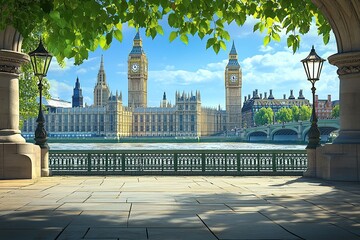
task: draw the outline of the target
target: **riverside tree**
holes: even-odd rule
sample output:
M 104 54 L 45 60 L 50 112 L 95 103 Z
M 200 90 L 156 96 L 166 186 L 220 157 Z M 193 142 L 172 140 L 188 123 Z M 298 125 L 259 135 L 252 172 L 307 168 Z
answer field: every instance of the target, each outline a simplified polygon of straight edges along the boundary
M 332 109 L 332 117 L 335 118 L 339 118 L 340 114 L 339 109 L 340 111 L 340 107 L 341 106 L 337 105 Z
M 293 113 L 291 109 L 286 107 L 281 108 L 277 113 L 276 112 L 275 118 L 277 122 L 291 122 L 293 119 Z
M 271 108 L 267 108 L 263 107 L 255 114 L 255 124 L 258 126 L 267 124 L 271 124 L 273 122 L 274 114 L 273 110 Z

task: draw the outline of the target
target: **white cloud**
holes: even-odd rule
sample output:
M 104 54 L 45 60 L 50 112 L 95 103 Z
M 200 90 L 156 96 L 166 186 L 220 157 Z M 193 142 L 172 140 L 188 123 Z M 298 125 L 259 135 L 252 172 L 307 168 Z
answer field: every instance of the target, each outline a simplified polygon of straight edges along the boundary
M 205 69 L 199 69 L 195 71 L 177 70 L 168 70 L 164 70 L 156 71 L 149 71 L 149 78 L 153 78 L 155 82 L 168 85 L 189 85 L 197 83 L 201 83 L 210 82 L 217 80 L 221 80 L 223 76 L 223 71 L 212 71 Z
M 303 67 L 300 60 L 306 57 L 309 53 L 304 51 L 293 54 L 290 50 L 273 52 L 272 54 L 267 52 L 262 55 L 256 55 L 245 59 L 240 63 L 243 71 L 243 97 L 252 94 L 252 90 L 259 89 L 259 92 L 269 92 L 269 89 L 273 89 L 274 98 L 282 98 L 284 93 L 288 97 L 291 89 L 294 90 L 294 94 L 296 97 L 299 90 L 303 89 L 305 97 L 311 100 L 311 91 L 310 93 L 311 84 L 307 81 Z M 329 94 L 331 94 L 333 99 L 338 99 L 338 94 L 339 90 L 336 69 L 327 62 L 326 62 L 323 69 L 320 80 L 316 83 L 317 93 L 320 98 L 324 98 Z
M 77 70 L 76 73 L 79 74 L 87 73 L 87 69 L 83 68 L 81 68 Z
M 61 95 L 61 99 L 66 100 L 70 100 L 72 95 L 73 90 L 73 86 L 69 85 L 69 84 L 52 79 L 49 80 L 50 84 L 50 95 L 55 98 L 59 98 Z
M 59 65 L 56 59 L 57 58 L 52 58 L 49 69 L 49 72 L 64 72 L 71 69 L 73 66 L 74 68 L 74 59 L 69 59 L 65 58 L 64 61 L 64 66 L 62 67 Z

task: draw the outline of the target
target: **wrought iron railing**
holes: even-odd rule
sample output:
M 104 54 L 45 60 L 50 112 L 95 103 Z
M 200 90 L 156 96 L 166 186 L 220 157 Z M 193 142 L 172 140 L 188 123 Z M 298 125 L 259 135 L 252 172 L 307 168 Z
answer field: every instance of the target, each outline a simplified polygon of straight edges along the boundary
M 301 175 L 307 169 L 307 155 L 305 150 L 109 150 L 105 151 L 97 150 L 51 150 L 49 156 L 49 162 L 51 171 L 53 175 L 76 175 L 113 174 L 123 175 L 140 174 L 183 175 Z

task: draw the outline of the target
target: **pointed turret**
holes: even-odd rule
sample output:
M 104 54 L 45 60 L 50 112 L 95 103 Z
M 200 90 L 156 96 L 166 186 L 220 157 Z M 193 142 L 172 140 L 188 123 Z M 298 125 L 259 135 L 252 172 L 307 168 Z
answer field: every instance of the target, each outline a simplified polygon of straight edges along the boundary
M 110 91 L 108 86 L 106 82 L 106 76 L 105 72 L 104 67 L 103 55 L 101 55 L 101 59 L 100 66 L 97 78 L 97 82 L 95 87 L 94 90 L 94 105 L 97 106 L 105 106 L 107 103 L 109 99 L 110 95 Z
M 80 86 L 79 78 L 77 77 L 75 85 L 75 88 L 73 90 L 72 103 L 72 107 L 83 107 L 83 101 L 82 90 Z
M 233 39 L 232 47 L 230 53 L 230 55 L 237 55 L 237 52 L 235 46 L 234 41 Z
M 163 96 L 163 100 L 167 100 L 166 97 L 166 93 L 164 91 Z
M 139 55 L 144 54 L 144 52 L 142 46 L 142 40 L 141 40 L 139 31 L 138 31 L 135 36 L 133 42 L 133 47 L 130 53 L 130 55 Z

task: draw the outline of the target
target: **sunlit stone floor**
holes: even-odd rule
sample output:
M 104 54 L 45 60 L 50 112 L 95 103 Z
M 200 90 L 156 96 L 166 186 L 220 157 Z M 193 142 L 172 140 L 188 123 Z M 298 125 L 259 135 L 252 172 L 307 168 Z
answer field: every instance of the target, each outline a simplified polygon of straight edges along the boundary
M 334 182 L 295 177 L 156 177 L 152 176 L 128 177 L 121 176 L 99 177 L 86 177 L 48 177 L 36 181 L 26 180 L 0 180 L 0 239 L 162 239 L 170 240 L 184 239 L 189 240 L 236 239 L 360 239 L 360 183 Z

